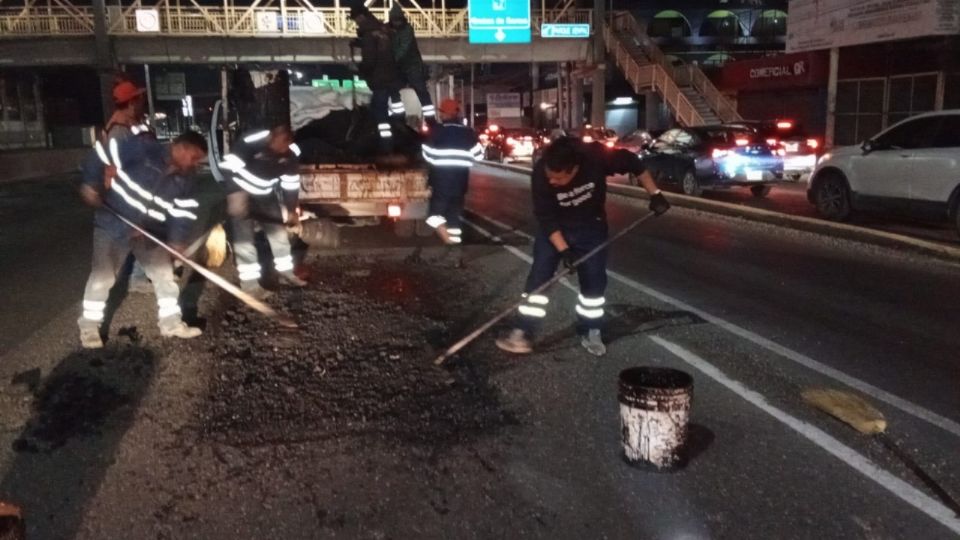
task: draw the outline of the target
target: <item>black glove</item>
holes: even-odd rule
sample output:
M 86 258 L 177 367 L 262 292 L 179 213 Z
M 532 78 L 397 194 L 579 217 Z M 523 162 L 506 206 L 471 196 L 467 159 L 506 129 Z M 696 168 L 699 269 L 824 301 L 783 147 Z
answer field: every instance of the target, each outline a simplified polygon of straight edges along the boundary
M 668 211 L 671 205 L 666 198 L 660 191 L 650 196 L 650 200 L 649 209 L 654 212 L 657 216 L 661 215 Z
M 575 268 L 575 264 L 577 260 L 576 256 L 571 249 L 567 248 L 559 253 L 563 263 L 564 267 L 568 270 L 572 272 Z

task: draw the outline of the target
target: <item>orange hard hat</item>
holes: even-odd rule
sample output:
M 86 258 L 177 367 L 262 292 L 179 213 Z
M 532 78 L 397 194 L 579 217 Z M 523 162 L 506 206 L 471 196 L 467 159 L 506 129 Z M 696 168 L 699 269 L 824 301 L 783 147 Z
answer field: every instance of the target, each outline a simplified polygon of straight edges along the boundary
M 447 115 L 456 115 L 460 113 L 460 103 L 456 100 L 451 98 L 447 98 L 442 101 L 438 109 L 440 113 Z
M 115 103 L 122 104 L 129 102 L 147 91 L 143 88 L 139 88 L 129 81 L 122 81 L 113 88 L 112 94 Z

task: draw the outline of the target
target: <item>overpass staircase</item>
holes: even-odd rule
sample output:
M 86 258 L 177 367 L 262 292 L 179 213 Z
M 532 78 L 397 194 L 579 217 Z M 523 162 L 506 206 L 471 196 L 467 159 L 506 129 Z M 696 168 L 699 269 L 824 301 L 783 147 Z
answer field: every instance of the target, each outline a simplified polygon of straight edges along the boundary
M 684 126 L 708 125 L 742 120 L 733 103 L 719 91 L 698 66 L 691 64 L 673 65 L 652 41 L 640 24 L 630 13 L 617 12 L 609 23 L 604 25 L 604 42 L 608 52 L 633 88 L 638 93 L 654 91 L 664 100 L 679 125 Z

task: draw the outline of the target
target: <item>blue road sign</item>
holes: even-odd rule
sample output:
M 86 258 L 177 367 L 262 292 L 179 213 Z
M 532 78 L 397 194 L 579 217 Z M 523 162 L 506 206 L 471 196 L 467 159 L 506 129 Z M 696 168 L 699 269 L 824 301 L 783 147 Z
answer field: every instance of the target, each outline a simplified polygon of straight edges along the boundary
M 521 43 L 529 43 L 531 39 L 531 0 L 469 0 L 468 5 L 469 28 L 468 35 L 469 43 L 486 44 Z
M 548 24 L 546 23 L 541 26 L 541 37 L 546 38 L 590 38 L 590 24 L 586 23 L 582 24 Z

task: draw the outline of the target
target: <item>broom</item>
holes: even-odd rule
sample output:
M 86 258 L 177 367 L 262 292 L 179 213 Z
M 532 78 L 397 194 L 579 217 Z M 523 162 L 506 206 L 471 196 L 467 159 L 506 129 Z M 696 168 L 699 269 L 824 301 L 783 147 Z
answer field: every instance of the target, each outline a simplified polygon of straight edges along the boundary
M 833 389 L 809 389 L 801 393 L 803 398 L 809 404 L 848 425 L 860 433 L 874 438 L 892 453 L 926 486 L 936 495 L 945 506 L 960 516 L 960 503 L 934 479 L 886 433 L 888 424 L 882 413 L 861 397 L 852 393 Z
M 222 225 L 218 224 L 211 229 L 205 242 L 206 258 L 206 266 L 209 268 L 218 268 L 222 266 L 227 257 L 227 243 L 225 230 Z

